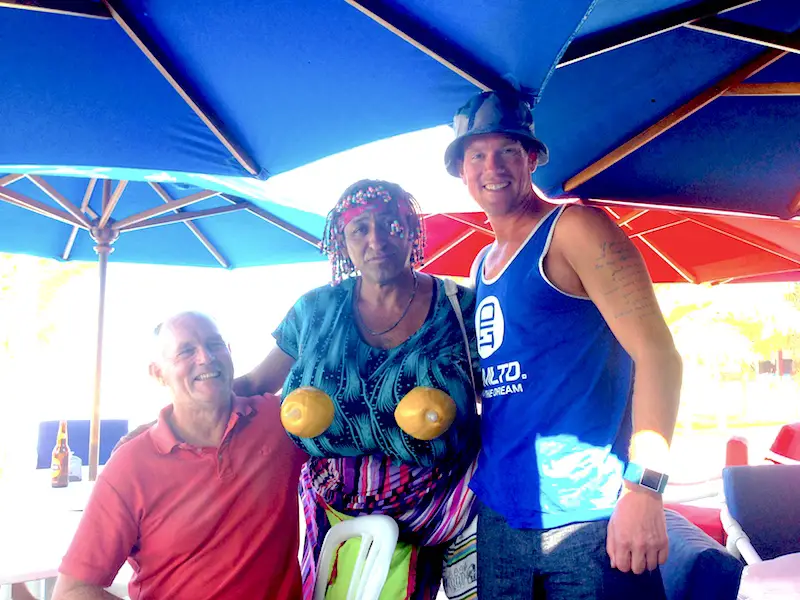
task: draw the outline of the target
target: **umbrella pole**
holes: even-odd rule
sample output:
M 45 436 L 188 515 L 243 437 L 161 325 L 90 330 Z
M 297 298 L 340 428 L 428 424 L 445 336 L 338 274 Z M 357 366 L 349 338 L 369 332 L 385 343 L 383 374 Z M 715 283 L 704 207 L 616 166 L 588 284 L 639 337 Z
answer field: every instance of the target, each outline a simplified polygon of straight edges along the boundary
M 104 322 L 106 279 L 108 258 L 113 249 L 111 245 L 115 240 L 118 234 L 109 228 L 99 228 L 91 230 L 92 235 L 98 243 L 94 248 L 99 258 L 99 295 L 97 333 L 96 362 L 93 405 L 90 429 L 89 454 L 89 481 L 96 481 L 99 459 L 100 421 L 100 409 L 102 365 Z

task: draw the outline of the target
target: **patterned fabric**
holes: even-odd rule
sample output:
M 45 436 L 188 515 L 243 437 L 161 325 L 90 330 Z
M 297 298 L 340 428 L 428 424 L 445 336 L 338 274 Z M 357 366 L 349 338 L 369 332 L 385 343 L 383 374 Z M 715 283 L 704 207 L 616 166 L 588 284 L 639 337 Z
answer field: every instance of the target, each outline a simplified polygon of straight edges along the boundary
M 306 524 L 306 534 L 302 566 L 304 598 L 312 598 L 318 560 L 322 542 L 330 526 L 324 510 L 329 507 L 351 516 L 370 514 L 386 514 L 398 522 L 401 540 L 420 546 L 440 546 L 454 540 L 466 527 L 474 515 L 474 496 L 468 487 L 476 466 L 474 460 L 461 475 L 437 468 L 415 467 L 391 464 L 387 457 L 366 456 L 357 458 L 321 459 L 312 458 L 303 467 L 299 486 Z M 434 564 L 423 565 L 423 569 L 418 568 L 414 598 L 435 598 L 440 580 L 443 548 L 435 553 Z
M 326 286 L 309 292 L 296 303 L 274 334 L 279 347 L 296 361 L 283 387 L 286 394 L 301 386 L 313 386 L 329 393 L 335 404 L 334 423 L 323 435 L 313 439 L 293 437 L 293 441 L 312 456 L 303 469 L 299 486 L 306 522 L 306 538 L 303 562 L 304 599 L 312 598 L 319 552 L 329 525 L 325 512 L 326 506 L 352 516 L 377 513 L 391 515 L 399 524 L 402 540 L 420 546 L 415 566 L 415 599 L 434 598 L 440 582 L 443 551 L 442 545 L 453 539 L 471 520 L 474 496 L 468 488 L 479 447 L 479 427 L 469 369 L 477 367 L 473 318 L 474 292 L 460 287 L 457 294 L 471 346 L 471 357 L 467 357 L 461 329 L 442 284 L 437 281 L 428 316 L 419 331 L 395 349 L 383 350 L 365 344 L 351 315 L 356 279 L 349 279 L 334 287 Z M 417 385 L 444 389 L 457 405 L 457 416 L 451 428 L 438 439 L 426 442 L 411 438 L 398 428 L 393 412 L 400 400 Z
M 321 458 L 385 454 L 396 463 L 429 467 L 440 464 L 469 464 L 479 448 L 479 424 L 469 372 L 471 362 L 466 355 L 461 329 L 441 283 L 437 283 L 429 314 L 421 328 L 400 346 L 388 350 L 373 347 L 364 342 L 352 317 L 353 296 L 356 280 L 348 279 L 336 287 L 324 286 L 305 294 L 289 312 L 274 334 L 279 347 L 296 360 L 284 385 L 284 395 L 301 386 L 312 386 L 324 391 L 333 399 L 335 407 L 334 422 L 324 434 L 312 439 L 293 437 L 294 442 L 312 456 Z M 417 440 L 404 433 L 395 422 L 394 411 L 401 399 L 416 386 L 433 387 L 447 392 L 456 403 L 457 413 L 453 425 L 439 438 L 429 441 Z M 459 288 L 458 298 L 463 314 L 474 314 L 474 293 L 466 288 Z M 473 320 L 467 316 L 465 323 L 475 357 Z

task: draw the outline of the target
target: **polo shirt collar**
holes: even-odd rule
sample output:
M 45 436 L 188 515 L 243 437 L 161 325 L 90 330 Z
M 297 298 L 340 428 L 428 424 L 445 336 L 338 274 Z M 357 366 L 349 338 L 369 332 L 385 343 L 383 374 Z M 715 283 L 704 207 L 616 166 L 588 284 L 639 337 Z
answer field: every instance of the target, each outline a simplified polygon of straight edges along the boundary
M 180 446 L 183 442 L 177 438 L 169 424 L 169 419 L 175 408 L 170 404 L 163 408 L 160 412 L 156 423 L 148 432 L 157 450 L 161 454 L 169 454 L 176 447 Z M 230 432 L 237 421 L 242 417 L 248 417 L 256 411 L 250 399 L 232 395 L 231 415 L 228 426 L 226 429 L 226 435 Z

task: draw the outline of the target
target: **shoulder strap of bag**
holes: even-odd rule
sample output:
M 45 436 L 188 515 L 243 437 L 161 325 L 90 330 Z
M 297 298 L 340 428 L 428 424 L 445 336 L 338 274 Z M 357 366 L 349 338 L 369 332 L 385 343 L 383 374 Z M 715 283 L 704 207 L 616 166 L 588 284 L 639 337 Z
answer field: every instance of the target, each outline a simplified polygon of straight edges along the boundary
M 473 390 L 477 393 L 478 388 L 476 386 L 472 366 L 472 360 L 468 337 L 465 326 L 463 316 L 457 296 L 458 290 L 457 284 L 451 279 L 444 278 L 440 280 L 443 282 L 447 297 L 448 297 L 458 320 L 462 334 L 469 366 L 469 371 L 471 382 L 473 386 Z

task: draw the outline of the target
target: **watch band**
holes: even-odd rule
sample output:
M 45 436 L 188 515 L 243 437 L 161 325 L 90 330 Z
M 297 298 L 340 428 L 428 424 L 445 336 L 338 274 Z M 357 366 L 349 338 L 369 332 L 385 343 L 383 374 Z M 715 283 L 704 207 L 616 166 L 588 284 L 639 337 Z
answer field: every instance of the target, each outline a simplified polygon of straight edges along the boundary
M 643 487 L 652 491 L 663 494 L 669 478 L 668 475 L 646 468 L 630 461 L 627 465 L 623 474 L 623 479 L 627 481 Z

